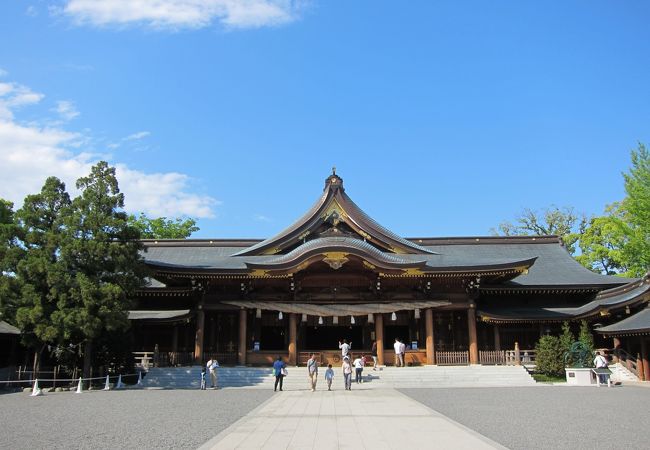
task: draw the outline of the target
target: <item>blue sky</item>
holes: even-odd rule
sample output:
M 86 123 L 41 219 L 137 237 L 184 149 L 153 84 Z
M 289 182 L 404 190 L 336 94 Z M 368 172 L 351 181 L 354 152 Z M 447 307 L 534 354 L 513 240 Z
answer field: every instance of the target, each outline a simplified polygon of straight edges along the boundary
M 501 221 L 514 218 L 523 208 L 541 209 L 550 205 L 570 206 L 589 215 L 601 213 L 605 205 L 624 197 L 622 174 L 629 166 L 629 152 L 640 142 L 650 143 L 650 3 L 642 1 L 610 2 L 507 2 L 215 0 L 159 0 L 147 4 L 118 0 L 13 0 L 0 3 L 0 196 L 16 202 L 39 189 L 47 175 L 57 175 L 70 184 L 100 158 L 116 164 L 129 209 L 153 215 L 198 217 L 201 237 L 268 237 L 293 222 L 317 199 L 333 164 L 344 181 L 348 194 L 377 221 L 403 236 L 487 235 Z

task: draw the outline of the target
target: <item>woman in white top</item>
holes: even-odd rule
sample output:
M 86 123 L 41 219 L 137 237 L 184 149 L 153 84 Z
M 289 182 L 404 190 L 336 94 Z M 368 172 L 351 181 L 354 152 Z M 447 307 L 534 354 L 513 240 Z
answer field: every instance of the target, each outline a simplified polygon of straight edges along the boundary
M 350 363 L 349 357 L 343 357 L 342 370 L 344 376 L 345 390 L 351 390 L 352 367 Z

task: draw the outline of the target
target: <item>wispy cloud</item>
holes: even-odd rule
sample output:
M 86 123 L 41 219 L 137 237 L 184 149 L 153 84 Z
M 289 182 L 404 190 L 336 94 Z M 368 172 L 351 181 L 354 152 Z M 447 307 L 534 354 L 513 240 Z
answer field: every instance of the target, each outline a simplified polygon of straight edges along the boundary
M 66 121 L 70 121 L 81 114 L 76 110 L 74 103 L 70 101 L 58 101 L 56 107 L 54 111 L 58 113 L 61 118 Z
M 201 28 L 209 26 L 216 22 L 231 28 L 255 28 L 282 25 L 298 19 L 308 0 L 153 0 L 147 1 L 125 0 L 66 0 L 60 12 L 71 18 L 78 24 L 100 26 L 144 25 L 155 29 L 174 29 Z
M 61 123 L 45 118 L 39 123 L 22 123 L 14 117 L 19 107 L 40 102 L 45 96 L 17 83 L 0 83 L 0 181 L 0 197 L 8 199 L 19 205 L 27 194 L 38 192 L 46 178 L 53 175 L 62 179 L 73 194 L 75 179 L 88 174 L 92 165 L 100 159 L 109 158 L 105 156 L 79 151 L 93 140 L 88 131 L 78 132 L 64 129 Z M 152 216 L 164 216 L 171 217 L 184 215 L 198 218 L 215 217 L 214 209 L 220 202 L 210 196 L 192 192 L 192 180 L 187 174 L 175 172 L 148 173 L 111 160 L 116 168 L 119 182 L 126 199 L 126 209 L 131 212 L 144 212 Z M 55 111 L 59 112 L 60 101 Z
M 141 131 L 132 134 L 123 138 L 124 141 L 128 141 L 139 140 L 149 136 L 151 133 L 148 131 Z
M 264 215 L 260 214 L 255 214 L 253 217 L 254 220 L 260 222 L 272 222 L 272 219 Z
M 0 69 L 0 77 L 3 77 L 8 75 L 8 72 L 5 70 L 1 68 Z

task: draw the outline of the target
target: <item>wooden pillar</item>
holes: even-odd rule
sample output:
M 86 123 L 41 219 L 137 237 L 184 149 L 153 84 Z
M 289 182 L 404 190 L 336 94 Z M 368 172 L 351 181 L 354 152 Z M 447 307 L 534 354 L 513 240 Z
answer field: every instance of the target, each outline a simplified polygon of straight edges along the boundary
M 203 365 L 203 343 L 204 337 L 205 315 L 202 305 L 199 305 L 199 308 L 196 312 L 196 325 L 195 340 L 194 355 L 195 363 Z
M 288 345 L 289 359 L 288 364 L 292 366 L 297 365 L 297 315 L 294 313 L 290 313 L 289 316 L 289 347 Z
M 385 365 L 384 358 L 384 350 L 383 333 L 384 329 L 383 324 L 383 314 L 379 313 L 374 315 L 375 325 L 375 331 L 377 346 L 377 351 L 378 365 L 382 366 Z
M 426 340 L 426 363 L 429 365 L 436 365 L 435 346 L 433 318 L 433 312 L 431 308 L 425 309 L 425 318 Z
M 500 334 L 499 326 L 496 324 L 494 324 L 494 347 L 496 351 L 501 351 Z
M 172 351 L 174 352 L 178 352 L 178 326 L 176 323 L 173 327 L 172 346 Z
M 238 364 L 242 366 L 246 365 L 246 355 L 247 347 L 246 342 L 247 310 L 243 308 L 239 312 L 239 333 L 238 356 Z
M 472 305 L 467 311 L 468 322 L 469 342 L 469 352 L 470 364 L 479 364 L 478 351 L 477 337 L 476 322 L 476 314 L 475 309 Z
M 642 368 L 643 373 L 643 377 L 639 376 L 639 379 L 645 381 L 650 381 L 650 366 L 648 357 L 647 342 L 647 336 L 640 336 L 641 344 L 641 361 L 639 361 L 639 368 L 643 367 Z

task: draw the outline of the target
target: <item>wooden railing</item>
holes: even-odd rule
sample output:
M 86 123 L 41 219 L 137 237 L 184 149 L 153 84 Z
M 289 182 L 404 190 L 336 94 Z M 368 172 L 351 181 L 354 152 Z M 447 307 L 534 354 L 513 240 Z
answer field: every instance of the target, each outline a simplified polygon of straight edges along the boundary
M 638 366 L 638 362 L 637 358 L 630 354 L 622 348 L 617 348 L 610 351 L 611 354 L 615 356 L 619 363 L 625 367 L 636 376 L 639 377 Z
M 438 365 L 465 365 L 469 364 L 469 352 L 465 351 L 452 351 L 448 352 L 436 352 L 436 361 Z
M 136 367 L 139 367 L 147 371 L 153 364 L 154 356 L 154 352 L 142 351 L 137 352 L 132 352 L 134 356 L 135 362 Z
M 153 363 L 155 367 L 163 367 L 186 366 L 191 366 L 194 362 L 194 352 L 159 352 L 154 354 Z
M 536 352 L 534 349 L 530 349 L 522 350 L 517 349 L 513 350 L 505 350 L 505 365 L 517 365 L 534 366 L 536 359 Z
M 505 351 L 479 351 L 479 363 L 483 365 L 504 365 L 506 360 L 505 355 Z

